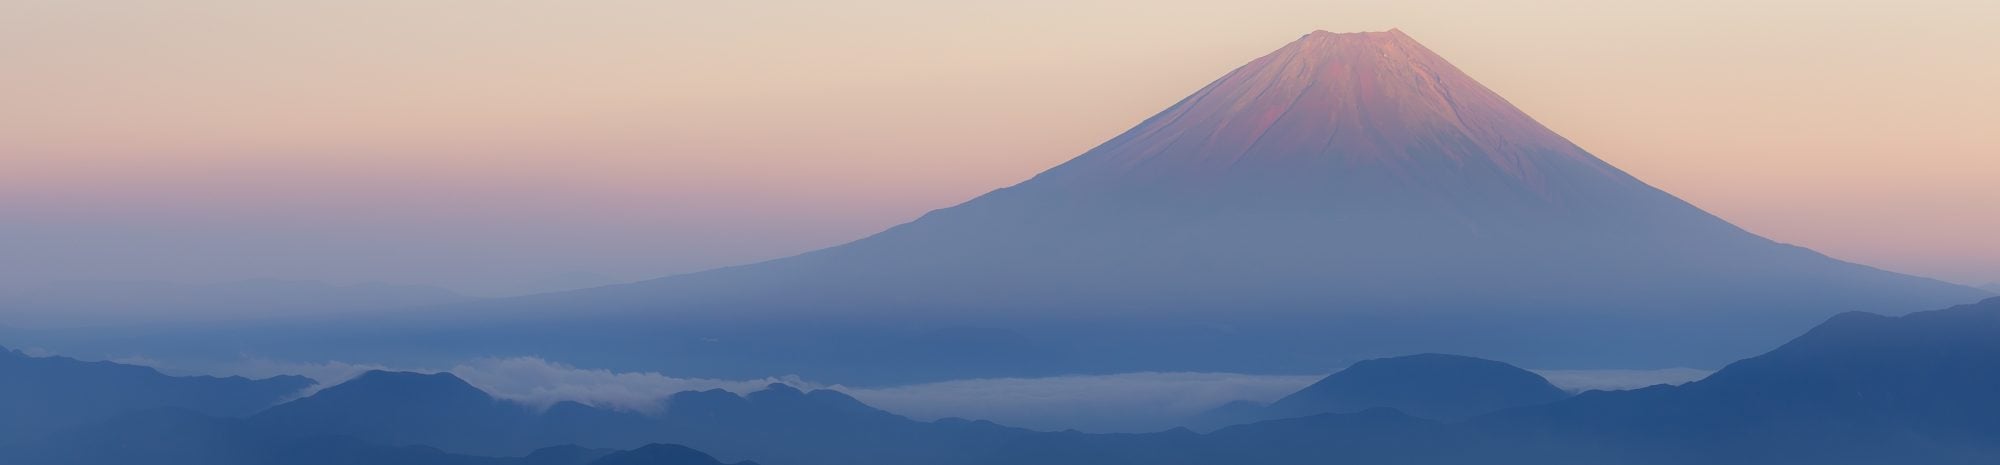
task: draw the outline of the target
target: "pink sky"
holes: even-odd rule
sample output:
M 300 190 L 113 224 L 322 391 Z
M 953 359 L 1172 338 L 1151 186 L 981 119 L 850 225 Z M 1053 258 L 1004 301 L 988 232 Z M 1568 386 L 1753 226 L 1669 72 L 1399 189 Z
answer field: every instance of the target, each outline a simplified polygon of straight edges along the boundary
M 190 0 L 181 2 L 6 2 L 0 8 L 0 205 L 0 288 L 63 279 L 227 280 L 259 277 L 430 283 L 490 294 L 557 272 L 592 271 L 633 279 L 768 258 L 852 239 L 1025 178 L 1101 142 L 1241 64 L 1312 30 L 1404 30 L 1549 126 L 1614 165 L 1760 234 L 1870 265 L 1968 283 L 2000 280 L 2000 86 L 2000 4 L 1988 1 L 1831 2 L 1377 1 L 1196 1 L 854 2 L 587 2 Z

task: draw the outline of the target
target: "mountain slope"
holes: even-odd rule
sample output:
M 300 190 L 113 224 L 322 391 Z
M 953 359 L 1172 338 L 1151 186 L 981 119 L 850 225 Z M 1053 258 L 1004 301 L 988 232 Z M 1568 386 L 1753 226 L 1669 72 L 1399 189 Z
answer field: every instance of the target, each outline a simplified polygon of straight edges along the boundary
M 1509 408 L 1552 402 L 1567 397 L 1566 393 L 1538 375 L 1501 362 L 1443 354 L 1416 355 L 1364 361 L 1279 400 L 1268 407 L 1266 414 L 1269 418 L 1307 416 L 1323 413 L 1351 413 L 1377 407 L 1393 408 L 1416 417 L 1440 420 L 1456 420 Z
M 2000 378 L 2000 297 L 1973 304 L 1894 317 L 1862 313 L 1841 314 L 1770 353 L 1735 363 L 1705 379 L 1678 387 L 1656 387 L 1638 391 L 1588 393 L 1564 402 L 1506 412 L 1477 420 L 1481 427 L 1507 435 L 1561 437 L 1652 453 L 1687 462 L 1724 463 L 1969 463 L 2000 458 L 1992 439 L 2000 435 Z
M 1377 408 L 1389 408 L 1417 418 L 1446 421 L 1455 421 L 1510 408 L 1549 403 L 1568 397 L 1568 393 L 1555 386 L 1539 375 L 1502 362 L 1445 354 L 1420 354 L 1361 361 L 1267 405 L 1246 401 L 1232 402 L 1188 419 L 1188 426 L 1205 430 L 1266 420 L 1303 417 L 1329 413 L 1354 413 Z
M 684 446 L 666 444 L 650 444 L 633 450 L 616 452 L 590 462 L 588 465 L 726 465 L 707 454 Z M 754 462 L 737 462 L 737 465 L 756 465 Z
M 620 440 L 681 443 L 722 456 L 753 457 L 766 464 L 1073 464 L 1106 465 L 1354 463 L 1438 464 L 1485 463 L 1685 465 L 1968 464 L 2000 462 L 2000 399 L 2000 297 L 1975 304 L 1897 317 L 1844 313 L 1765 355 L 1740 361 L 1699 382 L 1626 391 L 1595 391 L 1551 403 L 1513 408 L 1459 422 L 1425 421 L 1386 407 L 1260 422 L 1199 434 L 1183 429 L 1147 434 L 1038 433 L 961 420 L 917 422 L 877 411 L 836 393 L 773 387 L 744 397 L 720 391 L 682 393 L 671 399 L 664 414 L 643 419 L 653 437 Z M 470 422 L 494 417 L 480 412 L 498 408 L 447 375 L 372 374 L 359 384 L 292 411 L 288 418 L 352 429 L 293 432 L 282 423 L 211 418 L 182 412 L 145 412 L 56 435 L 50 440 L 0 447 L 0 462 L 41 464 L 188 463 L 218 464 L 283 463 L 517 463 L 410 445 L 338 439 L 381 431 L 412 431 L 405 441 L 458 440 L 451 428 L 497 432 L 468 447 L 525 451 L 538 442 L 605 441 L 604 430 L 561 421 L 496 430 Z M 615 456 L 567 445 L 533 452 L 540 465 L 568 465 Z M 659 445 L 625 456 L 709 462 L 685 449 Z M 415 407 L 423 401 L 455 408 Z M 389 421 L 426 426 L 412 429 Z
M 348 436 L 389 445 L 427 445 L 454 452 L 504 455 L 558 443 L 514 445 L 521 450 L 495 450 L 482 447 L 514 437 L 535 414 L 524 405 L 501 401 L 447 373 L 427 374 L 400 372 L 370 371 L 356 378 L 305 397 L 272 407 L 251 417 L 251 423 L 260 428 L 301 437 L 324 436 Z
M 397 446 L 430 446 L 452 453 L 512 457 L 547 447 L 570 444 L 594 448 L 631 448 L 653 443 L 683 444 L 721 457 L 746 458 L 765 464 L 917 464 L 964 457 L 968 451 L 984 450 L 1027 431 L 980 422 L 951 421 L 919 422 L 878 410 L 836 391 L 818 390 L 806 392 L 778 383 L 744 396 L 721 390 L 679 392 L 666 400 L 660 413 L 648 414 L 600 409 L 576 403 L 560 403 L 540 412 L 514 402 L 494 398 L 448 373 L 424 374 L 377 371 L 268 410 L 246 420 L 257 429 L 284 437 L 350 437 L 373 443 Z M 584 454 L 589 450 L 543 450 L 544 457 L 562 453 Z
M 2000 297 L 1974 304 L 1895 317 L 1856 313 L 1837 316 L 1774 351 L 1735 363 L 1706 379 L 1680 386 L 1661 386 L 1629 391 L 1594 391 L 1551 403 L 1515 408 L 1456 423 L 1430 423 L 1383 408 L 1350 414 L 1327 414 L 1235 426 L 1205 435 L 1172 432 L 1144 435 L 1036 435 L 1021 438 L 984 463 L 1093 464 L 1180 464 L 1393 463 L 1419 465 L 1469 463 L 1687 465 L 1967 464 L 2000 462 L 2000 400 L 1992 395 L 2000 390 Z
M 1489 312 L 1576 311 L 1627 313 L 1718 311 L 1795 312 L 1791 303 L 1819 302 L 1851 309 L 1921 308 L 1974 299 L 1975 290 L 1850 264 L 1755 236 L 1619 171 L 1555 134 L 1400 31 L 1349 34 L 1313 33 L 1250 63 L 1088 153 L 1028 180 L 850 244 L 786 259 L 598 291 L 634 293 L 636 310 L 696 314 L 726 304 L 732 312 L 952 313 L 994 311 L 1012 314 L 1198 311 L 1347 313 L 1385 308 L 1419 310 L 1477 304 Z
M 385 446 L 339 437 L 297 437 L 257 427 L 240 419 L 211 417 L 175 408 L 126 413 L 58 433 L 44 440 L 0 447 L 0 462 L 28 465 L 259 465 L 274 464 L 301 465 L 514 465 L 510 460 L 448 454 L 433 448 L 418 446 Z
M 263 379 L 168 376 L 148 367 L 105 362 L 87 362 L 64 357 L 35 357 L 0 347 L 0 412 L 0 443 L 27 440 L 46 433 L 131 411 L 165 408 L 178 408 L 218 416 L 243 416 L 257 412 L 301 391 L 313 384 L 312 380 L 294 375 Z

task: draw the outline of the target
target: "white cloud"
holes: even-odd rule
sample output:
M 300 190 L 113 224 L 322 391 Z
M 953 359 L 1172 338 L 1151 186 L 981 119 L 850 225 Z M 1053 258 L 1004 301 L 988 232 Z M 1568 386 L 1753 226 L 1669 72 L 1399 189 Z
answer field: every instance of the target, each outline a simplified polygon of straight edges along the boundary
M 259 379 L 285 375 L 300 375 L 318 382 L 291 396 L 287 400 L 309 396 L 322 389 L 340 384 L 371 370 L 391 370 L 392 368 L 377 364 L 359 364 L 336 361 L 316 362 L 293 362 L 251 357 L 246 357 L 238 361 L 224 364 L 199 371 L 227 376 L 241 376 L 254 379 Z M 397 371 L 408 371 L 432 373 L 438 370 L 402 369 Z
M 54 356 L 56 355 L 52 352 L 39 347 L 27 347 L 23 348 L 14 349 L 29 357 L 44 358 Z
M 840 388 L 859 400 L 889 411 L 920 419 L 951 417 L 985 419 L 1008 425 L 1048 430 L 1073 428 L 1088 431 L 1144 431 L 1171 428 L 1187 417 L 1235 400 L 1273 401 L 1317 381 L 1324 375 L 1252 375 L 1225 373 L 1144 373 L 960 380 L 885 388 L 858 389 Z
M 774 383 L 791 385 L 805 390 L 818 387 L 792 376 L 749 380 L 728 380 L 701 378 L 678 378 L 650 372 L 616 372 L 600 369 L 582 369 L 533 357 L 476 359 L 453 367 L 449 372 L 496 397 L 513 400 L 542 408 L 561 401 L 574 401 L 594 406 L 644 412 L 657 412 L 662 406 L 661 401 L 677 392 L 722 389 L 740 394 L 756 391 Z
M 608 370 L 579 368 L 534 357 L 488 358 L 473 359 L 445 369 L 422 367 L 395 367 L 370 363 L 352 363 L 340 361 L 294 362 L 257 357 L 245 357 L 236 361 L 195 368 L 177 367 L 175 371 L 262 378 L 284 375 L 302 375 L 319 382 L 291 398 L 305 397 L 325 388 L 342 384 L 366 372 L 376 370 L 427 373 L 448 372 L 495 397 L 541 408 L 563 401 L 573 401 L 604 408 L 654 413 L 661 409 L 663 400 L 677 392 L 721 389 L 740 394 L 754 392 L 774 383 L 809 389 L 822 387 L 792 376 L 746 380 L 731 380 L 672 377 L 650 372 L 615 372 Z M 157 362 L 147 366 L 162 367 Z

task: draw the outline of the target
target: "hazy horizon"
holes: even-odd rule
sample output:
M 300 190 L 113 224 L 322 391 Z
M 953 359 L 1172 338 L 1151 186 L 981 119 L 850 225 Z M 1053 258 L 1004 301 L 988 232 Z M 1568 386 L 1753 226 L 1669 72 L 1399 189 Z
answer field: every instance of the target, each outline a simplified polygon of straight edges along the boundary
M 674 393 L 717 389 L 745 395 L 775 383 L 802 389 L 828 389 L 843 392 L 875 407 L 923 421 L 951 418 L 982 419 L 1019 427 L 1053 431 L 1073 429 L 1097 433 L 1139 433 L 1170 429 L 1191 416 L 1237 400 L 1268 403 L 1347 367 L 1337 367 L 1325 373 L 1259 374 L 1216 372 L 1138 372 L 1004 378 L 972 378 L 933 382 L 883 385 L 847 385 L 781 373 L 750 379 L 724 379 L 678 376 L 673 373 L 616 370 L 578 366 L 531 356 L 475 358 L 437 366 L 408 366 L 366 361 L 297 361 L 248 356 L 226 361 L 159 360 L 141 355 L 125 355 L 100 361 L 148 367 L 173 376 L 239 376 L 256 380 L 282 376 L 306 376 L 317 383 L 290 397 L 304 397 L 348 381 L 368 371 L 449 373 L 502 399 L 542 409 L 559 402 L 573 402 L 620 411 L 658 413 Z M 1663 384 L 1677 385 L 1701 379 L 1714 371 L 1686 368 L 1646 369 L 1556 370 L 1530 369 L 1557 387 L 1574 392 L 1593 390 L 1628 390 Z M 97 362 L 102 358 L 53 353 L 40 348 L 1 347 L 35 357 L 65 357 Z

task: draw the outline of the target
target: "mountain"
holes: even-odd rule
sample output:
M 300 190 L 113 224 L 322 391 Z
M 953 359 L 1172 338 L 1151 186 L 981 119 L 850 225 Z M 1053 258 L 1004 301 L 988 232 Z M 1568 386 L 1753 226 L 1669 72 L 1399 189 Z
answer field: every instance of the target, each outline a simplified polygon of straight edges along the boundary
M 314 384 L 312 380 L 295 375 L 256 380 L 239 377 L 220 378 L 203 376 L 179 377 L 165 375 L 152 368 L 108 362 L 87 362 L 60 356 L 37 357 L 0 347 L 0 412 L 0 443 L 29 440 L 51 432 L 132 411 L 165 408 L 176 408 L 218 416 L 245 416 L 276 404 Z
M 1483 463 L 1686 465 L 1955 464 L 2000 463 L 2000 400 L 1991 395 L 2000 391 L 2000 297 L 1978 303 L 1896 317 L 1851 312 L 1834 317 L 1777 349 L 1733 364 L 1698 382 L 1625 391 L 1593 391 L 1553 402 L 1515 407 L 1458 421 L 1427 420 L 1383 407 L 1250 423 L 1203 434 L 1183 429 L 1144 434 L 1039 433 L 966 420 L 918 422 L 881 412 L 832 391 L 805 392 L 778 384 L 743 397 L 720 390 L 675 394 L 659 415 L 621 414 L 573 404 L 538 413 L 486 395 L 448 375 L 372 373 L 356 380 L 248 419 L 217 418 L 173 410 L 130 413 L 38 440 L 0 446 L 0 462 L 47 465 L 300 463 L 329 465 L 418 463 L 516 465 L 618 465 L 630 459 L 709 464 L 713 456 L 674 446 L 645 446 L 665 442 L 768 464 L 1103 465 L 1362 463 L 1434 464 Z M 1434 383 L 1441 379 L 1481 379 L 1515 375 L 1485 361 L 1428 355 L 1380 360 L 1344 379 L 1386 383 Z M 455 428 L 488 435 L 456 447 L 522 451 L 523 459 L 490 458 L 420 444 L 468 440 Z M 596 445 L 537 448 L 536 444 L 577 444 L 581 442 L 639 441 L 631 453 L 611 453 Z M 1430 369 L 1467 370 L 1469 374 L 1406 375 Z M 411 444 L 375 440 L 386 431 Z M 298 431 L 298 424 L 339 426 Z M 617 431 L 646 437 L 604 437 Z
M 321 390 L 310 396 L 274 406 L 251 417 L 250 422 L 260 428 L 296 436 L 347 436 L 389 445 L 427 445 L 455 452 L 497 455 L 526 452 L 536 447 L 559 444 L 516 444 L 506 449 L 493 449 L 485 446 L 517 436 L 522 424 L 537 416 L 525 405 L 499 400 L 448 373 L 426 374 L 402 372 L 370 371 L 344 383 Z
M 282 463 L 289 465 L 503 465 L 497 460 L 451 455 L 426 447 L 391 447 L 368 444 L 345 438 L 293 438 L 249 426 L 239 419 L 211 417 L 180 409 L 157 409 L 129 412 L 64 431 L 41 440 L 0 446 L 0 462 L 28 465 L 256 465 Z
M 522 465 L 581 465 L 590 463 L 598 459 L 617 451 L 601 449 L 592 449 L 574 445 L 560 445 L 535 450 L 522 458 Z
M 187 284 L 146 281 L 79 281 L 55 283 L 0 297 L 0 315 L 17 321 L 45 325 L 61 325 L 256 318 L 313 315 L 371 311 L 467 302 L 474 299 L 444 289 L 424 286 L 371 283 L 351 285 L 335 285 L 322 282 L 261 279 L 209 284 Z
M 652 444 L 631 450 L 612 453 L 590 463 L 587 465 L 726 465 L 707 454 L 684 446 L 668 444 Z M 734 465 L 757 465 L 752 462 L 744 461 Z
M 1032 178 L 847 244 L 771 261 L 620 285 L 474 304 L 468 314 L 525 321 L 500 338 L 529 337 L 573 360 L 708 376 L 758 376 L 785 372 L 845 382 L 904 382 L 911 372 L 957 377 L 1155 370 L 1311 371 L 1371 354 L 1446 351 L 1548 367 L 1635 366 L 1716 366 L 1762 350 L 1834 313 L 1857 310 L 1897 313 L 1976 300 L 1982 291 L 1857 265 L 1752 234 L 1615 168 L 1560 136 L 1399 30 L 1344 34 L 1314 32 L 1244 65 L 1109 141 Z M 1010 333 L 1019 338 L 962 342 L 927 339 L 923 333 L 955 327 Z M 620 355 L 626 342 L 650 347 L 649 358 L 681 360 L 668 367 Z M 410 341 L 411 350 L 442 350 Z
M 1825 317 L 1827 309 L 1798 310 L 1807 301 L 1854 309 L 1916 309 L 1972 300 L 1978 293 L 1962 287 L 1846 263 L 1751 234 L 1624 173 L 1562 138 L 1400 31 L 1347 34 L 1314 32 L 1227 75 L 1106 143 L 1033 178 L 852 243 L 780 260 L 593 291 L 642 295 L 630 310 L 677 314 L 705 311 L 933 315 L 965 312 L 1135 314 L 1251 312 L 1353 313 L 1385 310 L 1483 313 L 1576 311 L 1663 316 L 1707 312 Z
M 1990 292 L 1996 293 L 2000 293 L 2000 282 L 1990 282 L 1983 285 L 1979 286 L 1979 288 Z
M 1663 385 L 1628 391 L 1593 391 L 1550 403 L 1513 408 L 1452 423 L 1425 421 L 1388 409 L 1284 419 L 1230 427 L 1204 435 L 1176 431 L 1145 435 L 1037 435 L 1023 437 L 980 463 L 1093 464 L 1198 464 L 1375 463 L 1426 464 L 1485 463 L 1681 465 L 1966 464 L 2000 462 L 2000 399 L 1991 394 L 2000 391 L 2000 297 L 1973 304 L 1894 317 L 1860 313 L 1838 315 L 1773 351 L 1729 365 L 1709 378 L 1679 386 Z
M 1474 422 L 1487 430 L 1505 432 L 1503 436 L 1565 437 L 1686 462 L 1721 463 L 1991 463 L 2000 460 L 2000 448 L 1991 439 L 2000 436 L 2000 384 L 2000 297 L 1973 304 L 1894 317 L 1863 313 L 1843 313 L 1769 353 L 1734 363 L 1701 381 L 1673 387 L 1662 386 L 1635 391 L 1586 393 L 1564 402 L 1500 413 Z
M 1456 353 L 1546 368 L 1714 367 L 1763 351 L 1832 314 L 1859 310 L 1895 314 L 1977 300 L 1984 291 L 1849 263 L 1752 234 L 1623 172 L 1563 138 L 1403 32 L 1312 33 L 1239 67 L 1123 133 L 1030 179 L 849 243 L 781 259 L 627 284 L 463 304 L 429 312 L 158 337 L 149 345 L 179 358 L 232 358 L 249 348 L 299 359 L 342 359 L 362 345 L 384 363 L 457 360 L 534 347 L 539 355 L 614 369 L 727 379 L 793 374 L 828 382 L 883 385 L 968 378 L 1146 371 L 1319 372 L 1383 354 Z
M 370 445 L 343 438 L 295 438 L 253 427 L 238 419 L 218 418 L 178 409 L 159 409 L 127 413 L 65 431 L 42 440 L 0 447 L 0 462 L 28 465 L 260 465 L 264 464 L 313 465 L 375 464 L 380 465 L 501 465 L 495 461 L 452 455 L 424 447 L 390 447 Z
M 562 444 L 601 449 L 631 448 L 653 443 L 683 444 L 725 457 L 745 458 L 766 464 L 917 464 L 957 458 L 1030 432 L 987 423 L 958 420 L 919 422 L 878 410 L 843 394 L 827 390 L 803 391 L 778 383 L 744 396 L 721 390 L 681 392 L 665 399 L 661 413 L 649 414 L 603 409 L 572 402 L 559 403 L 539 411 L 519 403 L 495 398 L 448 373 L 430 374 L 374 371 L 304 398 L 267 409 L 245 421 L 260 431 L 276 432 L 285 437 L 349 437 L 372 443 L 396 446 L 431 446 L 450 453 L 511 457 Z M 544 450 L 543 455 L 586 454 L 589 450 Z
M 1216 426 L 1251 422 L 1257 420 L 1302 417 L 1326 413 L 1354 413 L 1376 408 L 1389 408 L 1419 418 L 1453 421 L 1510 408 L 1549 403 L 1568 397 L 1568 393 L 1553 385 L 1539 375 L 1502 362 L 1445 354 L 1421 354 L 1363 361 L 1263 407 L 1230 404 L 1206 415 L 1206 420 Z

